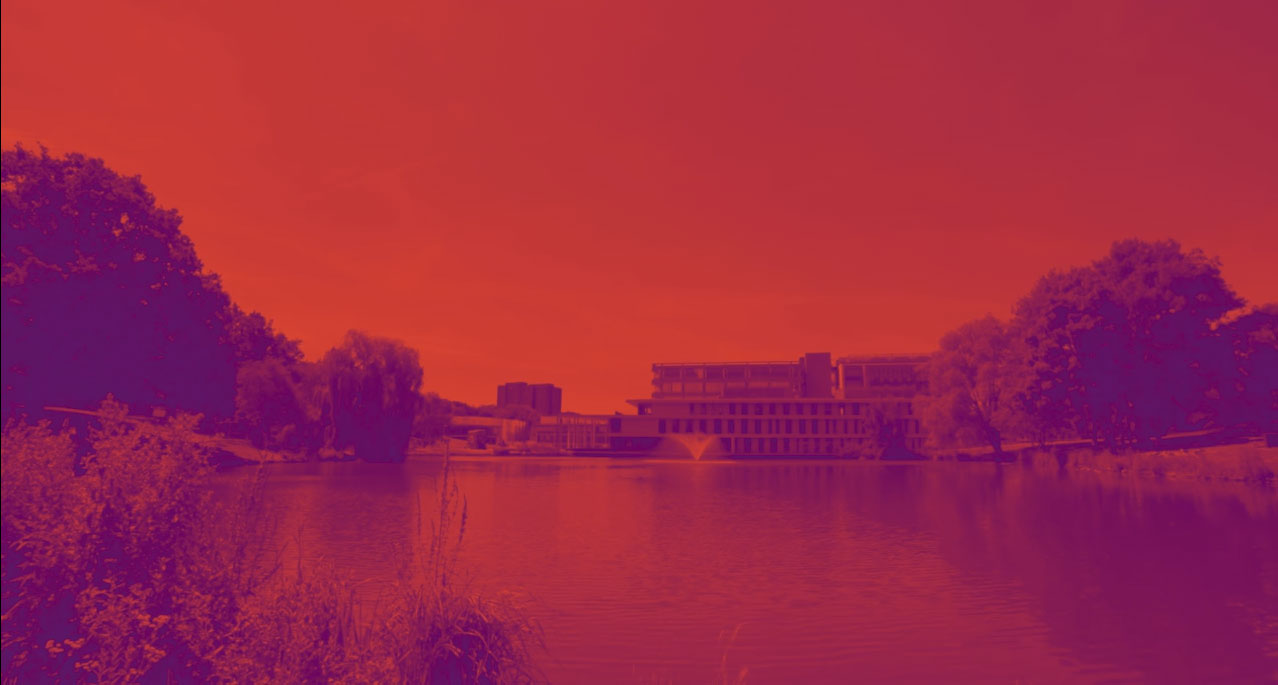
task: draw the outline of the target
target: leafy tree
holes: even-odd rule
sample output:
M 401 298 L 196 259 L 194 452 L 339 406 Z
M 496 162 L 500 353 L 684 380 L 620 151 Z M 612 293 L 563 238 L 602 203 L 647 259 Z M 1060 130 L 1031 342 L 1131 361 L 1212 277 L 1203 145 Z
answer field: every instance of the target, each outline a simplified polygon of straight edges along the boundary
M 325 356 L 322 363 L 328 376 L 336 448 L 353 447 L 357 457 L 372 461 L 403 461 L 421 398 L 422 372 L 416 351 L 396 341 L 373 337 L 359 331 L 349 331 L 341 346 L 331 349 Z
M 301 380 L 290 367 L 275 359 L 244 363 L 238 370 L 235 420 L 256 447 L 271 449 L 299 449 L 309 445 L 303 434 L 307 433 L 308 417 L 301 396 Z
M 299 363 L 303 357 L 299 343 L 274 330 L 272 322 L 257 312 L 245 313 L 239 306 L 232 303 L 227 312 L 227 343 L 232 349 L 233 356 L 237 364 L 271 359 L 287 364 Z
M 1217 397 L 1224 420 L 1218 419 L 1218 423 L 1234 423 L 1246 425 L 1270 432 L 1278 431 L 1278 303 L 1270 303 L 1258 307 L 1219 328 L 1219 333 L 1227 348 L 1216 371 L 1215 385 L 1218 389 Z
M 1004 323 L 991 315 L 964 325 L 942 337 L 939 351 L 934 354 L 928 364 L 929 392 L 924 413 L 929 435 L 939 444 L 948 445 L 987 442 L 997 454 L 1002 452 L 1003 439 L 1019 418 L 1015 405 L 1017 359 L 1014 350 L 1014 340 Z
M 426 443 L 433 442 L 443 436 L 452 416 L 465 416 L 474 414 L 474 409 L 468 405 L 440 397 L 437 393 L 430 392 L 423 396 L 414 422 L 413 437 Z
M 907 422 L 911 420 L 906 413 L 906 402 L 882 402 L 872 404 L 867 408 L 866 425 L 868 438 L 866 447 L 868 457 L 879 459 L 896 459 L 912 457 L 914 453 L 908 446 L 908 437 Z
M 58 159 L 42 149 L 36 154 L 19 146 L 3 152 L 2 188 L 3 226 L 3 379 L 6 413 L 37 412 L 48 403 L 88 408 L 109 393 L 133 405 L 173 407 L 230 416 L 234 392 L 234 356 L 224 342 L 228 337 L 226 317 L 229 302 L 216 276 L 205 272 L 189 238 L 181 232 L 178 212 L 160 208 L 138 177 L 123 178 L 98 161 L 74 153 Z
M 1220 341 L 1213 327 L 1222 316 L 1243 304 L 1221 278 L 1218 263 L 1198 250 L 1184 252 L 1176 241 L 1149 242 L 1129 240 L 1114 243 L 1109 255 L 1088 267 L 1047 274 L 1017 306 L 1013 326 L 1025 344 L 1030 381 L 1023 398 L 1028 411 L 1047 421 L 1044 432 L 1071 428 L 1081 435 L 1116 445 L 1157 437 L 1176 427 L 1183 427 L 1205 406 L 1211 376 L 1202 367 Z

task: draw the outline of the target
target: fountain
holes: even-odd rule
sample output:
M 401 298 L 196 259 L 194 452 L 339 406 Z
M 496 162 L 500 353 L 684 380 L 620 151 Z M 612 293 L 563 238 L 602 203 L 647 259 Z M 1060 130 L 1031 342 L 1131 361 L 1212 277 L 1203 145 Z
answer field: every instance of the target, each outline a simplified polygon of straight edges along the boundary
M 659 452 L 671 457 L 687 455 L 698 461 L 708 454 L 713 454 L 720 450 L 719 441 L 716 436 L 701 434 L 681 434 L 667 436 L 658 448 Z

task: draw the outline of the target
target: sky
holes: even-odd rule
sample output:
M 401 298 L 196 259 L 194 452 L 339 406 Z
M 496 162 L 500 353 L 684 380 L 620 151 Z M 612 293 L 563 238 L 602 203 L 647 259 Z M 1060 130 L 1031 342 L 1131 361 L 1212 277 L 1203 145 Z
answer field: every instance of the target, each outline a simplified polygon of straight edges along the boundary
M 840 354 L 930 351 L 946 331 L 989 312 L 1003 317 L 1047 270 L 1089 263 L 1120 238 L 1173 239 L 1221 258 L 1225 277 L 1249 303 L 1278 302 L 1278 4 L 1271 0 L 1036 2 L 424 2 L 115 2 L 3 0 L 2 142 L 81 152 L 144 181 L 164 207 L 177 207 L 204 263 L 243 307 L 263 312 L 314 359 L 354 328 L 402 340 L 420 351 L 427 390 L 474 404 L 495 402 L 495 386 L 506 381 L 552 382 L 564 388 L 564 409 L 586 412 L 626 411 L 625 399 L 648 396 L 655 361 L 788 360 L 813 350 Z

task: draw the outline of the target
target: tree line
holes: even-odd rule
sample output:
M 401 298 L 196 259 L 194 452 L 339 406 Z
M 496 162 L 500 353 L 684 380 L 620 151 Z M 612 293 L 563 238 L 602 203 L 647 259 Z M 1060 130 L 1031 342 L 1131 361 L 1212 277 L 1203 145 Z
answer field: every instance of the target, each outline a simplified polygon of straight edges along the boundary
M 352 330 L 317 362 L 305 361 L 298 342 L 275 330 L 271 321 L 258 312 L 246 312 L 229 299 L 218 276 L 205 269 L 175 210 L 160 207 L 138 177 L 121 177 L 100 160 L 73 153 L 60 157 L 18 146 L 2 152 L 3 261 L 3 401 L 5 418 L 42 418 L 49 406 L 93 409 L 108 395 L 139 410 L 202 414 L 201 430 L 246 437 L 262 447 L 318 453 L 328 450 L 374 460 L 401 460 L 421 410 L 431 405 L 422 396 L 422 371 L 416 351 L 395 341 Z
M 1132 239 L 1114 243 L 1108 255 L 1086 266 L 1048 273 L 1017 303 L 1009 320 L 988 316 L 967 323 L 945 335 L 927 367 L 928 393 L 922 400 L 925 424 L 936 446 L 985 444 L 1000 453 L 1006 440 L 1022 440 L 1042 444 L 1057 439 L 1084 439 L 1116 450 L 1150 444 L 1171 432 L 1232 426 L 1246 431 L 1278 432 L 1278 303 L 1249 307 L 1222 278 L 1219 261 L 1196 249 L 1186 250 L 1173 240 L 1151 242 Z

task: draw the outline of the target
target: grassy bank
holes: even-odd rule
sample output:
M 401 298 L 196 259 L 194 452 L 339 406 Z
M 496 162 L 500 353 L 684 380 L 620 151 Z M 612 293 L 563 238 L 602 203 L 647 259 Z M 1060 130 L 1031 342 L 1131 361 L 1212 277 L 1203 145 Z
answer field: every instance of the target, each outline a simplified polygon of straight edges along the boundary
M 1027 448 L 1019 452 L 1019 461 L 1037 470 L 1056 470 L 1087 471 L 1137 477 L 1186 480 L 1246 482 L 1273 486 L 1278 472 L 1278 448 L 1265 447 L 1263 442 L 1252 441 L 1246 443 L 1192 448 L 1116 453 L 1112 451 L 1087 447 Z

